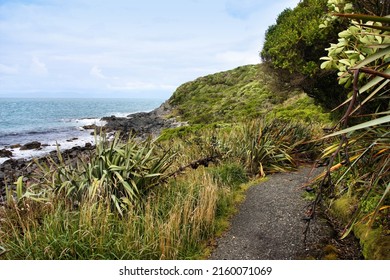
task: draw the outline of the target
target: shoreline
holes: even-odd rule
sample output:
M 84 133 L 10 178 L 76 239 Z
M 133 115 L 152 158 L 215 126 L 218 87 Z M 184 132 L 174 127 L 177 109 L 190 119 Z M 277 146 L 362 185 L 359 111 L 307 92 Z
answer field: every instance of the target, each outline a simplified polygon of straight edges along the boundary
M 12 157 L 0 157 L 0 166 L 9 160 L 20 160 L 22 159 L 27 160 L 31 160 L 34 158 L 39 158 L 44 157 L 54 151 L 57 151 L 57 145 L 61 152 L 71 149 L 78 146 L 81 147 L 88 145 L 95 145 L 95 140 L 93 136 L 86 133 L 80 136 L 67 139 L 66 140 L 62 139 L 58 141 L 49 141 L 44 143 L 38 142 L 42 145 L 37 149 L 28 149 L 24 150 L 20 148 L 24 146 L 38 141 L 29 142 L 22 145 L 17 144 L 11 147 L 6 147 L 0 151 L 6 153 L 7 151 L 12 153 Z
M 163 129 L 182 126 L 187 124 L 178 122 L 174 118 L 168 119 L 167 117 L 171 112 L 171 107 L 166 100 L 160 106 L 153 110 L 148 112 L 131 113 L 125 117 L 108 116 L 101 119 L 103 126 L 94 125 L 90 125 L 89 128 L 85 128 L 86 135 L 76 138 L 59 141 L 61 154 L 66 158 L 70 160 L 75 160 L 84 153 L 95 150 L 95 141 L 94 130 L 102 129 L 108 135 L 116 132 L 120 132 L 125 136 L 132 134 L 139 138 L 143 139 L 149 136 L 156 137 L 160 134 Z M 55 158 L 57 157 L 57 148 L 55 144 L 51 142 L 44 145 L 40 143 L 38 149 L 32 149 L 21 151 L 19 146 L 13 149 L 11 148 L 3 149 L 13 153 L 14 157 L 8 158 L 0 157 L 0 204 L 5 194 L 5 185 L 13 185 L 20 176 L 28 177 L 37 167 L 33 160 L 44 160 L 49 156 Z
M 43 157 L 53 151 L 57 151 L 57 144 L 62 152 L 75 147 L 88 145 L 90 144 L 95 145 L 95 140 L 94 131 L 102 129 L 107 132 L 119 131 L 130 132 L 143 136 L 147 134 L 158 135 L 163 128 L 169 127 L 175 122 L 164 118 L 171 111 L 167 109 L 166 101 L 153 110 L 107 116 L 100 118 L 89 118 L 77 119 L 76 122 L 78 125 L 77 130 L 69 131 L 69 135 L 58 138 L 51 137 L 51 140 L 42 140 L 42 136 L 36 138 L 30 137 L 25 142 L 17 141 L 0 146 L 0 166 L 8 160 L 30 159 Z M 40 146 L 36 148 L 21 149 L 22 146 L 30 144 L 32 142 L 39 142 Z

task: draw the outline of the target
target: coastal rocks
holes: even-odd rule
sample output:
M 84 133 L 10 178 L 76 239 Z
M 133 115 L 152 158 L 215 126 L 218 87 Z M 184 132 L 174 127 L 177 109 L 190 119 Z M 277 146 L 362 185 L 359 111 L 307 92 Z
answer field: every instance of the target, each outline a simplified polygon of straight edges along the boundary
M 166 126 L 167 124 L 164 119 L 161 118 L 152 112 L 147 113 L 138 113 L 130 115 L 126 118 L 122 117 L 118 117 L 112 116 L 101 119 L 107 122 L 106 127 L 110 130 L 120 131 L 124 134 L 134 134 L 138 136 L 156 135 L 160 132 L 162 128 Z
M 41 143 L 37 141 L 33 141 L 33 142 L 26 143 L 26 144 L 20 147 L 20 150 L 28 150 L 39 149 L 41 147 Z
M 82 127 L 83 129 L 88 130 L 93 130 L 98 128 L 99 127 L 95 124 L 90 124 L 92 125 L 86 125 Z
M 5 189 L 5 185 L 9 186 L 14 187 L 14 182 L 21 176 L 25 176 L 24 181 L 29 180 L 32 174 L 34 174 L 39 167 L 34 160 L 16 159 L 9 159 L 0 165 L 0 205 L 3 200 L 4 202 Z M 65 164 L 75 164 L 77 159 L 84 156 L 90 156 L 94 151 L 95 147 L 90 143 L 86 143 L 85 147 L 76 146 L 70 149 L 66 150 L 61 153 L 62 158 L 65 162 Z M 53 162 L 59 163 L 60 159 L 57 151 L 53 151 L 48 154 L 51 160 L 48 160 L 46 156 L 38 159 L 35 159 L 41 164 L 50 164 Z
M 66 162 L 71 163 L 81 156 L 90 152 L 93 152 L 95 147 L 89 143 L 87 143 L 91 145 L 87 145 L 84 147 L 76 146 L 66 150 L 61 153 L 61 156 Z M 52 160 L 53 161 L 58 163 L 59 162 L 58 153 L 57 151 L 53 151 L 49 153 L 49 155 Z M 44 160 L 44 157 L 43 159 L 40 160 Z
M 107 127 L 103 126 L 99 126 L 95 124 L 90 124 L 92 125 L 86 125 L 82 127 L 85 130 L 91 130 L 93 131 L 89 134 L 92 135 L 98 134 L 100 133 L 104 133 L 108 132 L 109 129 Z
M 118 117 L 114 116 L 108 117 L 101 119 L 106 122 L 105 126 L 108 130 L 115 131 L 121 131 L 123 135 L 127 135 L 133 134 L 139 137 L 144 138 L 148 136 L 152 136 L 154 137 L 160 134 L 162 129 L 169 128 L 177 127 L 183 125 L 177 122 L 173 119 L 167 119 L 166 116 L 169 115 L 171 109 L 167 103 L 164 103 L 158 108 L 150 112 L 144 112 L 131 114 L 126 117 Z
M 92 124 L 90 125 L 86 125 L 82 127 L 83 129 L 88 130 L 95 130 L 97 131 L 104 130 L 104 127 L 96 125 L 97 124 Z
M 3 150 L 0 150 L 0 157 L 6 157 L 11 158 L 13 155 L 11 151 L 5 149 L 1 149 Z
M 2 192 L 5 185 L 9 185 L 14 183 L 17 179 L 17 178 L 26 174 L 27 163 L 25 160 L 21 159 L 17 160 L 13 159 L 10 159 L 6 161 L 1 165 L 0 166 L 0 192 Z
M 19 144 L 13 144 L 15 145 L 11 145 L 10 148 L 12 149 L 16 149 L 21 147 L 23 145 Z

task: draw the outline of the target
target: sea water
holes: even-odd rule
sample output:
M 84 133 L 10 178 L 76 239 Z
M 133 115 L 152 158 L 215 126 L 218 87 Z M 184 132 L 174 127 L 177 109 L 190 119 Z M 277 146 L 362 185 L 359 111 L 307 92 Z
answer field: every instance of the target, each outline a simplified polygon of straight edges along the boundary
M 20 144 L 22 145 L 32 141 L 37 141 L 52 146 L 56 143 L 62 143 L 63 147 L 72 145 L 81 144 L 92 141 L 91 132 L 83 129 L 83 126 L 93 124 L 102 125 L 101 119 L 102 117 L 115 115 L 121 117 L 126 116 L 132 113 L 150 111 L 158 107 L 165 100 L 159 99 L 82 99 L 38 98 L 34 99 L 10 98 L 0 98 L 0 149 L 7 148 L 13 145 Z M 73 142 L 77 141 L 82 143 L 70 143 L 71 138 Z M 19 153 L 19 157 L 26 157 L 26 156 Z M 13 151 L 17 153 L 20 151 Z

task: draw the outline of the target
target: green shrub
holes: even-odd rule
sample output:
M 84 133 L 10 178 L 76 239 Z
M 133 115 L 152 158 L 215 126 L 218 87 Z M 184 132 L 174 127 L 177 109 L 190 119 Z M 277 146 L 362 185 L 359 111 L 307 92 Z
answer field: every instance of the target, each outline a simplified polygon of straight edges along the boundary
M 210 173 L 211 173 L 214 180 L 223 185 L 224 185 L 228 186 L 232 188 L 236 188 L 241 184 L 248 182 L 249 179 L 244 168 L 241 164 L 235 163 L 227 163 L 211 168 L 210 169 Z

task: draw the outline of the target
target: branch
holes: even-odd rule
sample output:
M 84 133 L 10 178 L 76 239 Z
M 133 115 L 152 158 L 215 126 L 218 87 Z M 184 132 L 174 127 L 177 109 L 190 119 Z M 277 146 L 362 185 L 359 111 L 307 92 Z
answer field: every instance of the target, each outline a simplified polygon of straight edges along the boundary
M 355 72 L 355 74 L 357 70 L 361 72 L 368 73 L 366 74 L 371 74 L 377 76 L 382 77 L 386 79 L 390 79 L 390 75 L 379 71 L 374 70 L 370 68 L 364 67 L 360 67 L 362 68 L 351 68 L 350 70 Z
M 193 161 L 190 163 L 184 166 L 182 166 L 177 170 L 168 175 L 167 178 L 174 177 L 181 173 L 186 169 L 189 168 L 196 169 L 200 166 L 208 167 L 209 163 L 212 162 L 216 162 L 217 159 L 221 157 L 217 155 L 215 155 L 213 156 L 206 157 L 198 160 Z
M 319 185 L 319 190 L 314 201 L 308 205 L 308 215 L 302 219 L 308 222 L 304 231 L 304 243 L 306 243 L 307 235 L 308 234 L 311 220 L 314 218 L 318 204 L 320 203 L 323 193 L 326 187 L 332 187 L 332 180 L 331 176 L 332 168 L 334 161 L 336 157 L 341 151 L 344 146 L 345 162 L 347 165 L 349 162 L 349 157 L 347 148 L 348 146 L 348 139 L 345 133 L 341 135 L 341 139 L 338 147 L 334 153 L 330 157 L 327 166 L 327 171 Z M 349 118 L 353 111 L 359 92 L 358 82 L 360 69 L 355 69 L 354 72 L 353 91 L 353 95 L 349 105 L 344 115 L 340 121 L 342 128 L 346 128 Z

